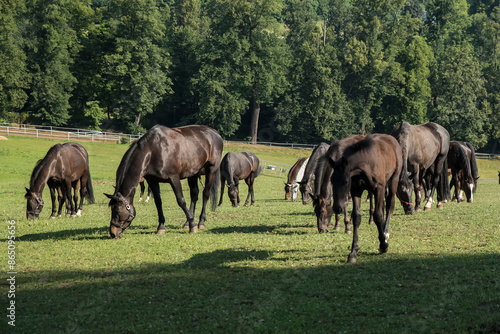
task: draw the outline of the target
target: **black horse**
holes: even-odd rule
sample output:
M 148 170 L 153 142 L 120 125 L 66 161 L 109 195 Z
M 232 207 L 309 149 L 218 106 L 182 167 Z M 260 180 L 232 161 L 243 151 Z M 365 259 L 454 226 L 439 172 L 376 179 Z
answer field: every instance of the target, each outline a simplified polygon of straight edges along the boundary
M 403 163 L 398 190 L 398 196 L 404 208 L 406 214 L 411 214 L 415 211 L 421 211 L 421 199 L 420 184 L 422 184 L 426 202 L 425 209 L 431 209 L 434 192 L 437 188 L 438 209 L 443 207 L 443 202 L 449 199 L 450 191 L 447 176 L 447 156 L 450 144 L 450 137 L 448 131 L 443 127 L 435 123 L 431 122 L 419 125 L 411 125 L 407 122 L 403 122 L 390 134 L 397 139 L 401 147 L 403 155 Z M 413 190 L 415 193 L 415 210 L 413 206 L 412 195 Z
M 66 212 L 73 217 L 82 215 L 83 198 L 87 197 L 89 203 L 94 203 L 93 189 L 90 174 L 88 154 L 82 145 L 75 143 L 66 143 L 64 144 L 57 144 L 51 147 L 44 158 L 38 161 L 32 172 L 30 180 L 30 187 L 26 189 L 25 197 L 27 201 L 26 215 L 28 219 L 34 219 L 38 217 L 41 212 L 44 205 L 42 195 L 45 184 L 49 187 L 52 203 L 52 207 L 51 218 L 56 217 L 56 191 L 58 192 L 59 208 L 57 211 L 57 215 L 61 216 L 62 204 L 66 202 Z M 80 205 L 78 206 L 78 198 L 77 191 L 79 186 L 80 188 Z M 74 189 L 73 204 L 71 191 L 72 187 Z
M 352 197 L 353 206 L 352 213 L 352 222 L 354 227 L 352 248 L 348 258 L 348 262 L 355 263 L 359 248 L 358 233 L 361 220 L 361 197 L 364 190 L 370 191 L 374 196 L 375 205 L 374 220 L 377 227 L 380 245 L 380 253 L 388 252 L 389 222 L 395 207 L 395 196 L 397 192 L 399 177 L 403 166 L 402 150 L 396 139 L 390 135 L 380 134 L 373 134 L 345 149 L 342 157 L 335 162 L 332 178 L 333 195 L 334 199 L 333 208 L 335 212 L 340 214 L 347 206 L 349 190 Z M 384 218 L 384 197 L 385 199 L 385 221 Z
M 454 196 L 459 204 L 461 200 L 461 192 L 464 191 L 468 202 L 473 203 L 473 194 L 475 191 L 477 186 L 478 172 L 475 156 L 475 151 L 471 143 L 452 141 L 450 143 L 450 149 L 447 158 L 448 165 L 451 170 L 452 178 L 450 182 L 450 190 L 453 185 L 455 187 Z
M 113 195 L 105 194 L 109 199 L 112 213 L 110 224 L 110 235 L 114 238 L 121 238 L 124 232 L 130 225 L 136 214 L 133 204 L 133 200 L 136 189 L 143 176 L 152 190 L 159 219 L 158 234 L 165 234 L 165 218 L 163 214 L 159 183 L 165 182 L 170 184 L 175 194 L 178 204 L 185 213 L 187 220 L 184 226 L 189 228 L 190 232 L 195 232 L 205 227 L 206 213 L 206 204 L 210 196 L 212 200 L 212 209 L 215 210 L 219 179 L 218 175 L 223 146 L 223 140 L 215 130 L 206 126 L 196 125 L 174 128 L 169 128 L 158 125 L 152 128 L 138 140 L 133 142 L 123 157 L 116 173 L 116 187 Z M 203 192 L 203 203 L 198 226 L 194 222 L 194 214 L 199 192 L 197 181 L 200 175 L 206 175 L 206 182 Z M 181 179 L 187 178 L 190 189 L 191 203 L 188 210 L 181 188 Z
M 248 194 L 244 206 L 248 205 L 250 197 L 251 195 L 251 205 L 255 204 L 253 186 L 255 178 L 260 174 L 261 170 L 259 167 L 259 160 L 255 154 L 250 152 L 244 152 L 236 153 L 228 152 L 223 158 L 220 166 L 221 182 L 221 189 L 220 200 L 218 204 L 220 206 L 223 201 L 224 190 L 226 181 L 227 181 L 228 195 L 233 207 L 238 207 L 240 202 L 239 195 L 239 181 L 244 179 L 246 184 L 248 185 Z
M 300 184 L 299 188 L 302 195 L 302 201 L 304 205 L 308 205 L 314 196 L 313 183 L 315 179 L 315 173 L 318 166 L 318 162 L 326 153 L 330 146 L 329 144 L 322 142 L 321 144 L 314 148 L 306 166 L 302 180 L 298 183 Z
M 323 155 L 318 163 L 318 167 L 316 171 L 315 182 L 314 209 L 317 217 L 317 226 L 320 233 L 328 232 L 331 219 L 333 214 L 332 203 L 332 190 L 331 179 L 336 161 L 341 158 L 345 148 L 366 138 L 364 135 L 353 135 L 338 141 L 333 142 L 329 147 L 326 153 Z M 351 233 L 351 228 L 349 219 L 347 213 L 347 202 L 346 207 L 342 209 L 344 213 L 345 233 Z M 336 214 L 334 230 L 340 230 L 340 214 Z

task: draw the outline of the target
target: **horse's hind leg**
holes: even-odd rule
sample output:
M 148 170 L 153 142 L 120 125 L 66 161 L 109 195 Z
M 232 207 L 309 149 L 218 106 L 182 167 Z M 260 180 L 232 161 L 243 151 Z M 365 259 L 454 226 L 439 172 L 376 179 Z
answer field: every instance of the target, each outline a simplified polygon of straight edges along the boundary
M 191 201 L 189 211 L 190 212 L 192 217 L 194 217 L 195 210 L 199 195 L 198 179 L 198 175 L 196 175 L 189 178 L 188 179 L 188 184 L 190 188 L 190 197 Z M 185 225 L 185 226 L 189 226 L 189 222 L 187 221 Z
M 226 181 L 224 177 L 224 176 L 221 175 L 221 192 L 219 201 L 218 206 L 221 206 L 223 202 L 223 197 L 225 189 L 225 185 Z
M 352 216 L 353 230 L 353 240 L 351 248 L 351 252 L 348 257 L 348 263 L 356 263 L 357 253 L 359 250 L 359 243 L 358 232 L 361 221 L 361 212 L 360 208 L 361 196 L 353 196 L 352 198 L 353 202 Z
M 216 186 L 217 168 L 214 167 L 216 166 L 212 166 L 207 168 L 205 185 L 202 193 L 203 197 L 202 210 L 200 215 L 198 227 L 201 229 L 205 229 L 206 213 L 206 206 L 211 194 L 212 190 L 217 190 L 212 188 Z M 216 191 L 213 196 L 213 201 L 216 201 Z M 215 206 L 211 209 L 215 210 Z M 214 204 L 216 202 L 213 202 L 213 206 Z
M 249 202 L 249 198 L 251 197 L 251 206 L 253 206 L 255 202 L 254 197 L 254 192 L 253 185 L 255 177 L 254 178 L 254 173 L 251 173 L 251 174 L 245 181 L 248 186 L 248 192 L 246 200 L 244 206 L 247 206 Z
M 145 191 L 145 188 L 144 181 L 142 181 L 139 183 L 140 187 L 140 196 L 138 202 L 141 202 L 143 200 L 143 196 Z M 149 191 L 149 186 L 148 184 L 148 193 Z
M 61 217 L 62 213 L 62 207 L 64 203 L 65 205 L 66 199 L 62 190 L 61 187 L 57 187 L 58 202 L 59 202 L 58 208 L 57 217 Z M 67 206 L 66 204 L 66 208 L 67 210 Z
M 81 182 L 79 179 L 74 185 L 74 193 L 75 209 L 76 209 L 78 201 L 78 195 L 77 197 L 78 189 L 79 185 L 80 187 L 80 203 L 76 212 L 76 216 L 81 216 L 83 207 L 83 201 L 86 194 L 86 187 L 84 186 L 86 183 L 86 178 L 84 183 L 83 181 L 83 177 Z

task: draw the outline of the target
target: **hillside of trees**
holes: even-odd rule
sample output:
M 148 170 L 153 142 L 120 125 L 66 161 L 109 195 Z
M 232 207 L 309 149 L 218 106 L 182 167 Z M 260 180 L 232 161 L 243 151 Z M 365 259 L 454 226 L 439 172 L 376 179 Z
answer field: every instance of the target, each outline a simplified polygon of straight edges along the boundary
M 495 150 L 500 134 L 500 0 L 119 0 L 5 0 L 0 3 L 0 121 L 45 125 L 81 127 L 139 133 L 158 123 L 171 127 L 197 123 L 215 127 L 224 138 L 315 143 L 341 138 L 354 133 L 389 132 L 403 119 L 413 124 L 434 121 L 446 127 L 454 140 L 470 141 L 479 149 Z

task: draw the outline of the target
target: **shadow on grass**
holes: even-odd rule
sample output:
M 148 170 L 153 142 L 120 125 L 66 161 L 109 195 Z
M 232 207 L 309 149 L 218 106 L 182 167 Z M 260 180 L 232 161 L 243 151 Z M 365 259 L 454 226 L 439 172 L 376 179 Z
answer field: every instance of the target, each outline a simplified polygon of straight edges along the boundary
M 500 328 L 500 282 L 498 272 L 499 254 L 486 254 L 463 256 L 433 256 L 412 258 L 380 256 L 357 265 L 337 264 L 306 267 L 285 267 L 281 252 L 240 249 L 223 249 L 207 253 L 197 254 L 182 263 L 147 263 L 127 268 L 104 270 L 33 272 L 19 275 L 19 283 L 23 288 L 15 293 L 21 307 L 16 316 L 18 333 L 39 332 L 126 333 L 141 332 L 240 333 L 311 332 L 325 333 L 338 332 L 374 333 L 389 332 L 431 333 L 442 332 L 499 333 Z M 293 256 L 295 250 L 283 250 Z M 372 254 L 364 253 L 363 257 L 372 258 Z

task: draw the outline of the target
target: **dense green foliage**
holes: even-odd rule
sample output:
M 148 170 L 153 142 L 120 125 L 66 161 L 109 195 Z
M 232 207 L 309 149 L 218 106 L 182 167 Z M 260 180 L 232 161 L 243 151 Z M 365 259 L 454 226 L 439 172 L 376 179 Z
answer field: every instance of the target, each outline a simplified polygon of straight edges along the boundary
M 415 124 L 431 121 L 439 122 L 449 130 L 453 139 L 470 141 L 478 148 L 497 142 L 500 137 L 500 2 L 496 0 L 251 0 L 74 0 L 9 0 L 0 4 L 0 120 L 50 125 L 63 125 L 94 128 L 110 128 L 139 134 L 157 122 L 171 127 L 200 122 L 214 127 L 226 138 L 250 138 L 254 140 L 312 142 L 327 141 L 355 133 L 388 132 L 402 120 Z
M 353 237 L 338 231 L 320 235 L 315 229 L 315 216 L 312 207 L 284 200 L 283 182 L 286 178 L 266 170 L 255 181 L 255 207 L 231 208 L 226 194 L 223 205 L 207 215 L 207 230 L 191 235 L 181 228 L 185 218 L 168 183 L 161 186 L 167 231 L 165 235 L 156 235 L 157 215 L 154 204 L 134 201 L 138 215 L 121 240 L 110 239 L 108 230 L 111 213 L 105 193 L 112 192 L 116 169 L 128 145 L 84 143 L 89 155 L 96 204 L 83 206 L 83 217 L 50 219 L 50 202 L 48 188 L 43 195 L 45 205 L 39 220 L 29 221 L 25 219 L 26 201 L 23 197 L 34 165 L 56 141 L 10 136 L 8 141 L 0 141 L 0 216 L 3 246 L 0 258 L 6 279 L 8 220 L 16 221 L 16 299 L 8 297 L 6 281 L 0 291 L 0 304 L 3 308 L 2 333 L 344 333 L 498 333 L 500 329 L 500 233 L 498 215 L 499 186 L 497 176 L 500 164 L 499 160 L 479 160 L 479 184 L 473 203 L 446 203 L 444 209 L 405 215 L 399 202 L 390 223 L 389 253 L 379 255 L 376 226 L 368 224 L 368 202 L 362 205 L 363 217 L 360 229 L 360 252 L 355 265 L 345 263 Z M 288 165 L 311 152 L 254 145 L 229 145 L 224 146 L 225 151 L 253 150 L 260 159 Z M 11 299 L 16 301 L 16 328 L 7 325 L 7 308 Z M 240 183 L 241 196 L 247 196 L 247 187 Z M 189 191 L 183 182 L 186 199 Z

